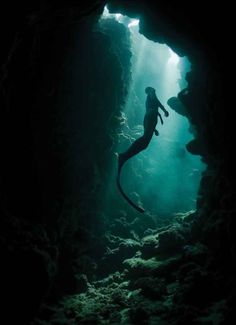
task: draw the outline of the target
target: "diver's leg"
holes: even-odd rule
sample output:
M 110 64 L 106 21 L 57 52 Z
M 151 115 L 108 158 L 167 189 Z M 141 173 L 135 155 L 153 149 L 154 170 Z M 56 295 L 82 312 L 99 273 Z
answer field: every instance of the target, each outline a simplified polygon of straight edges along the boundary
M 157 123 L 157 119 L 152 117 L 152 116 L 145 115 L 144 122 L 144 135 L 139 138 L 132 143 L 128 150 L 123 153 L 120 153 L 118 157 L 118 173 L 120 173 L 122 167 L 125 162 L 132 157 L 147 148 L 150 142 Z
M 147 114 L 146 114 L 144 118 L 144 136 L 148 137 L 152 137 L 153 133 L 155 133 L 156 130 L 155 130 L 157 123 L 157 117 L 156 113 L 153 114 L 151 113 Z
M 143 135 L 143 136 L 134 141 L 128 149 L 128 150 L 123 153 L 120 153 L 118 157 L 118 173 L 120 173 L 120 171 L 124 163 L 129 159 L 143 150 L 147 148 L 148 144 L 150 143 L 151 137 L 147 137 Z
M 148 145 L 151 139 L 151 137 L 147 137 L 143 135 L 143 136 L 135 140 L 128 149 L 128 150 L 121 154 L 122 158 L 126 160 L 137 154 L 141 151 L 147 148 Z

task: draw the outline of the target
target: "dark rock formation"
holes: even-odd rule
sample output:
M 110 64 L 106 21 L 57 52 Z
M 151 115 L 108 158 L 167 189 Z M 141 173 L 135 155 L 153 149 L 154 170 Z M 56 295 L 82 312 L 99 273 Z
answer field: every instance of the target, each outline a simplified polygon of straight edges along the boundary
M 167 102 L 168 105 L 179 114 L 185 116 L 187 115 L 186 109 L 185 107 L 177 97 L 171 97 Z

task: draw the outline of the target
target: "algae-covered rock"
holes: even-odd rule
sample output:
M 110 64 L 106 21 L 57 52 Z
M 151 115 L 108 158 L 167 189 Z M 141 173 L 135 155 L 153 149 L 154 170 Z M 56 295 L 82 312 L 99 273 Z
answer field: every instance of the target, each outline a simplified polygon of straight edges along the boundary
M 166 292 L 166 286 L 164 281 L 156 278 L 148 277 L 144 277 L 137 279 L 134 283 L 134 287 L 138 289 L 139 288 L 141 289 L 141 293 L 148 298 L 153 299 L 161 299 Z
M 152 259 L 145 260 L 139 257 L 135 258 L 128 259 L 123 262 L 123 264 L 128 270 L 127 276 L 132 278 L 135 279 L 143 276 L 147 276 L 151 274 L 158 268 L 161 263 L 161 262 L 156 260 L 155 258 L 150 258 Z
M 157 254 L 164 255 L 164 256 L 173 255 L 177 254 L 181 252 L 183 247 L 186 242 L 186 240 L 182 234 L 181 234 L 180 230 L 174 227 L 171 227 L 171 228 L 158 234 L 158 243 Z
M 150 235 L 146 236 L 142 239 L 142 247 L 141 252 L 142 250 L 142 256 L 145 258 L 150 258 L 156 255 L 158 246 L 159 245 L 158 234 L 154 235 Z
M 126 259 L 134 256 L 136 253 L 141 248 L 141 244 L 137 241 L 132 239 L 125 239 L 119 238 L 119 243 L 117 243 L 118 247 L 111 249 L 107 246 L 107 251 L 103 258 L 102 259 L 99 266 L 100 267 L 100 271 L 102 274 L 106 274 L 110 272 L 121 271 L 123 268 L 122 262 Z

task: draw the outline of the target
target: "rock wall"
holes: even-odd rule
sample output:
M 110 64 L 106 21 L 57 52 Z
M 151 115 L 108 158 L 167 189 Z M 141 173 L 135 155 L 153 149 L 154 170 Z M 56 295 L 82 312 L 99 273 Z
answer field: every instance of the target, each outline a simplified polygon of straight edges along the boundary
M 129 75 L 128 62 L 125 68 L 121 64 L 119 55 L 111 48 L 111 37 L 97 28 L 98 14 L 87 16 L 87 7 L 84 13 L 82 4 L 76 17 L 76 9 L 45 8 L 40 12 L 28 11 L 26 18 L 20 10 L 23 28 L 15 35 L 15 41 L 5 58 L 4 73 L 1 80 L 1 105 L 2 109 L 1 132 L 2 157 L 1 162 L 1 243 L 2 261 L 1 278 L 4 283 L 3 295 L 6 297 L 3 309 L 7 310 L 10 300 L 13 308 L 18 311 L 21 320 L 24 324 L 32 317 L 45 295 L 58 296 L 75 290 L 78 281 L 75 276 L 78 270 L 93 277 L 94 268 L 92 258 L 104 252 L 102 239 L 105 221 L 100 208 L 109 180 L 109 170 L 113 157 L 110 152 L 113 142 L 109 128 L 113 114 L 118 114 L 126 96 Z M 113 35 L 125 43 L 119 50 L 128 51 L 129 39 L 121 25 Z M 14 320 L 16 315 L 6 312 L 10 325 Z M 18 294 L 13 298 L 15 289 Z M 30 290 L 24 290 L 29 284 Z

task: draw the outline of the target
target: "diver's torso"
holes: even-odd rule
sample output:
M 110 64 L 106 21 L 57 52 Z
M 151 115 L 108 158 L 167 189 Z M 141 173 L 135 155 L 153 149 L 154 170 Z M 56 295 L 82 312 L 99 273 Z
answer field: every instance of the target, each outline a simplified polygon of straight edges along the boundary
M 148 114 L 149 116 L 149 114 L 153 115 L 154 114 L 158 114 L 159 101 L 158 100 L 156 96 L 154 96 L 148 95 L 146 101 L 146 114 Z

